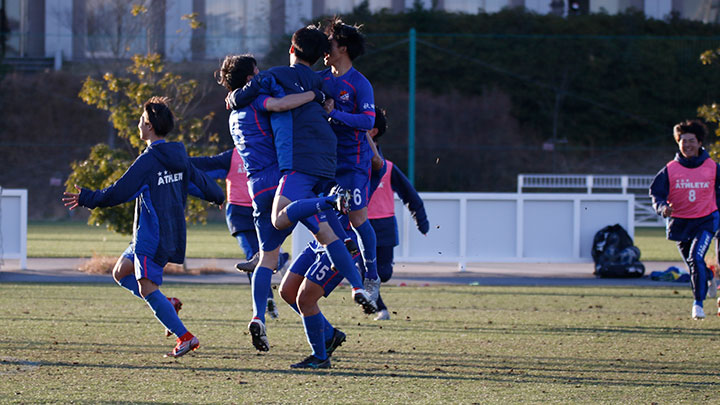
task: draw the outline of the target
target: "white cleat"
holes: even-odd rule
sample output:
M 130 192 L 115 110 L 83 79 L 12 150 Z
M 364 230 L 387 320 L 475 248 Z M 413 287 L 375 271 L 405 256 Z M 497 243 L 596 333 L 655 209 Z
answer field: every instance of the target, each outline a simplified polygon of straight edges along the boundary
M 705 314 L 703 308 L 701 306 L 694 304 L 692 308 L 692 318 L 696 320 L 704 319 L 705 318 Z
M 352 293 L 353 299 L 355 303 L 361 306 L 366 314 L 372 314 L 377 312 L 377 307 L 375 301 L 371 300 L 369 295 L 367 291 L 361 288 L 356 288 L 358 289 L 353 289 Z
M 379 295 L 379 291 L 381 282 L 379 278 L 377 279 L 373 279 L 365 278 L 363 282 L 364 288 L 370 296 L 370 300 L 377 302 Z
M 384 320 L 390 320 L 390 316 L 388 310 L 386 309 L 384 309 L 377 312 L 377 316 L 373 319 L 377 321 Z

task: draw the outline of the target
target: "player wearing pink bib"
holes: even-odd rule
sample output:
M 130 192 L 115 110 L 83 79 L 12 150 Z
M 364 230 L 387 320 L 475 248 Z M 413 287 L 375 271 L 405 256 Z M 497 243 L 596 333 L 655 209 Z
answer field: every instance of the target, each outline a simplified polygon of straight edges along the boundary
M 712 273 L 705 265 L 705 256 L 713 236 L 718 228 L 718 188 L 720 184 L 720 166 L 711 159 L 702 145 L 707 129 L 703 123 L 697 120 L 683 122 L 674 126 L 673 133 L 679 149 L 674 159 L 665 166 L 655 177 L 650 187 L 650 193 L 655 211 L 667 219 L 667 239 L 676 241 L 680 252 L 690 272 L 694 302 L 692 308 L 692 319 L 701 319 L 705 317 L 703 305 L 710 284 L 713 298 L 717 289 Z
M 386 169 L 383 173 L 368 205 L 368 218 L 377 236 L 377 271 L 381 282 L 388 282 L 392 276 L 393 268 L 394 247 L 399 244 L 398 229 L 395 213 L 394 193 L 397 193 L 414 218 L 417 228 L 421 233 L 426 234 L 429 230 L 429 224 L 422 199 L 404 174 L 390 160 L 385 160 Z M 387 127 L 385 110 L 376 107 L 376 118 L 374 126 L 368 133 L 376 144 L 378 140 L 385 132 Z M 378 311 L 375 320 L 390 320 L 390 315 L 379 291 L 377 301 Z M 373 172 L 373 180 L 377 174 Z

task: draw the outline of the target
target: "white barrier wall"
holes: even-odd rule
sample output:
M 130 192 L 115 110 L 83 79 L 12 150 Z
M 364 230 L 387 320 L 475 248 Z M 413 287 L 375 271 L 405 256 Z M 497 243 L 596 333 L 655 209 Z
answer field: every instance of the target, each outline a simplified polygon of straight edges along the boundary
M 19 259 L 21 269 L 27 269 L 27 190 L 21 189 L 4 189 L 0 188 L 0 259 Z
M 633 194 L 586 194 L 448 193 L 419 193 L 424 201 L 431 229 L 426 237 L 416 229 L 412 216 L 396 197 L 395 201 L 401 244 L 395 248 L 395 260 L 399 262 L 457 262 L 461 271 L 467 262 L 582 262 L 591 261 L 592 241 L 596 232 L 605 226 L 619 223 L 633 236 L 634 198 Z M 293 258 L 298 255 L 313 236 L 300 224 L 293 233 Z

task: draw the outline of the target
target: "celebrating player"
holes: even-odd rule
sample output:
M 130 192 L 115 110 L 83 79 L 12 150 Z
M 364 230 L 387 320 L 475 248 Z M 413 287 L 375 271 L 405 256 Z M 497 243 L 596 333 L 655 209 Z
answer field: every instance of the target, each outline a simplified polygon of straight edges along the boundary
M 133 242 L 120 259 L 113 275 L 119 284 L 147 302 L 157 318 L 165 327 L 177 336 L 176 346 L 166 356 L 179 357 L 199 347 L 199 339 L 188 331 L 178 316 L 176 308 L 158 289 L 162 283 L 163 267 L 169 262 L 182 264 L 185 258 L 186 238 L 185 208 L 189 185 L 193 184 L 205 199 L 220 205 L 224 200 L 224 193 L 214 182 L 190 164 L 184 145 L 179 142 L 166 142 L 165 137 L 174 128 L 174 118 L 165 98 L 153 97 L 144 104 L 144 111 L 138 123 L 140 138 L 146 142 L 147 148 L 114 184 L 102 190 L 96 191 L 78 187 L 79 193 L 64 192 L 64 204 L 72 210 L 80 206 L 90 208 L 114 206 L 135 199 L 136 203 Z M 134 261 L 134 276 L 130 266 L 123 265 L 131 256 Z

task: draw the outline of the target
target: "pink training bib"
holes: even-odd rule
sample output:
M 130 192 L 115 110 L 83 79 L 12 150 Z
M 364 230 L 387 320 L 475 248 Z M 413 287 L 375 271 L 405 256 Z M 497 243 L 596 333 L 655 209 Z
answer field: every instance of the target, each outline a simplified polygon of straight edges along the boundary
M 244 166 L 244 162 L 237 149 L 234 147 L 231 161 L 231 165 L 226 178 L 226 190 L 228 198 L 228 202 L 235 205 L 246 206 L 252 206 L 251 198 L 249 194 L 248 185 L 248 178 Z
M 392 217 L 394 216 L 394 193 L 391 184 L 391 176 L 393 165 L 392 161 L 386 160 L 387 164 L 387 170 L 383 176 L 368 205 L 368 219 L 376 219 Z
M 667 164 L 670 192 L 667 201 L 673 205 L 672 217 L 689 219 L 704 217 L 717 210 L 715 191 L 716 164 L 713 160 L 708 158 L 698 168 L 687 168 L 674 160 Z

